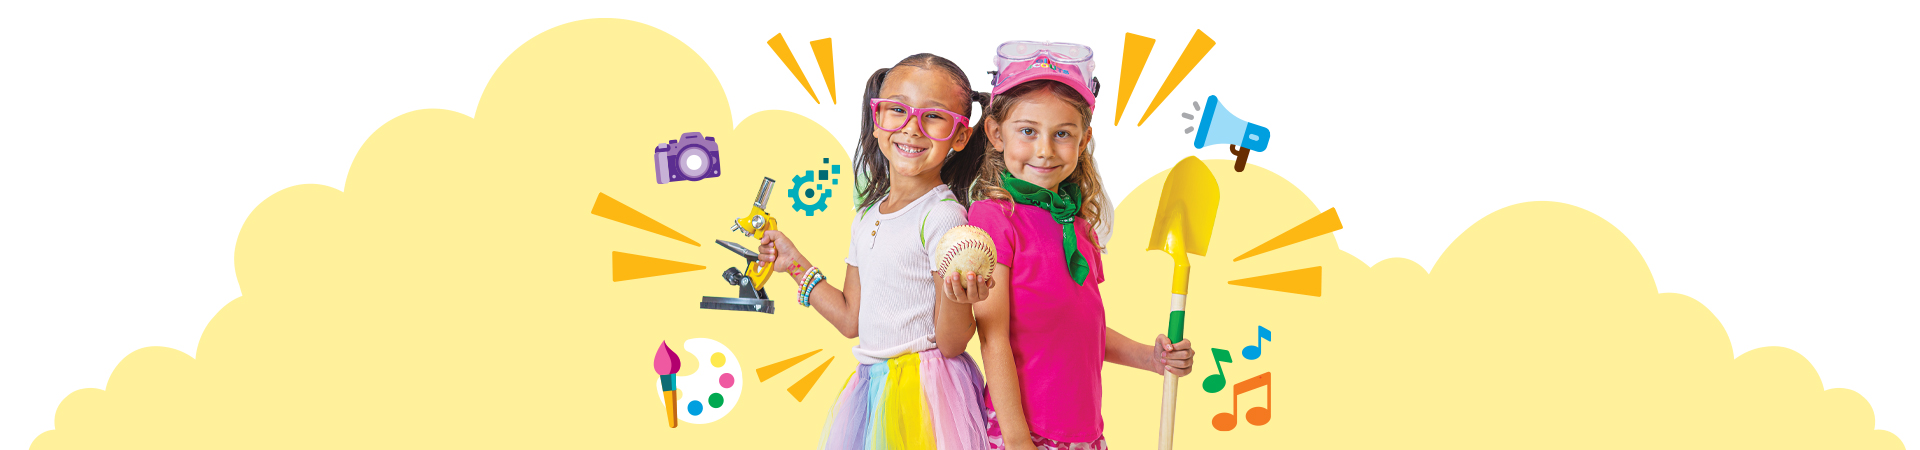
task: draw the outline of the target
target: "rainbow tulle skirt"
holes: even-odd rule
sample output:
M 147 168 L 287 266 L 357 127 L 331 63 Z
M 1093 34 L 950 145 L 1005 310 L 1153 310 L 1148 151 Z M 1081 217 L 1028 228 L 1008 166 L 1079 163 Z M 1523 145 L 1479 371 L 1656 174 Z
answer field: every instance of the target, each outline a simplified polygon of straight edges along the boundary
M 971 356 L 965 353 L 953 358 L 942 358 L 937 348 L 892 358 L 880 363 L 861 365 L 850 376 L 829 414 L 820 443 L 821 450 L 925 449 L 934 450 L 987 450 L 984 404 L 984 385 L 981 372 Z

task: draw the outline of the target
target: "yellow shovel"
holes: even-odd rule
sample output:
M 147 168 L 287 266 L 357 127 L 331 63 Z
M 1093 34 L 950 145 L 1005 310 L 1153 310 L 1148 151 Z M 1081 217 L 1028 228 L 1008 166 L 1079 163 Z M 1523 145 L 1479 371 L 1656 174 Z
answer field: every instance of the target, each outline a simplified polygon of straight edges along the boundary
M 1219 204 L 1219 188 L 1215 177 L 1198 158 L 1189 156 L 1175 165 L 1165 180 L 1148 249 L 1165 251 L 1172 256 L 1174 263 L 1171 311 L 1167 336 L 1172 343 L 1183 341 L 1186 298 L 1190 266 L 1188 253 L 1204 256 L 1209 243 Z M 1163 450 L 1171 449 L 1178 377 L 1170 373 L 1164 375 L 1159 448 Z

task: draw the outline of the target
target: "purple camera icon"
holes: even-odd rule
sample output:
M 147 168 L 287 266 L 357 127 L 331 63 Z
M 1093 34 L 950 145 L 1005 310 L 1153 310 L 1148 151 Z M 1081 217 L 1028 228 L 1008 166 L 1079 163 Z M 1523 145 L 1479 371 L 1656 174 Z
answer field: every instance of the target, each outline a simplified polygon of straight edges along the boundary
M 656 180 L 658 184 L 665 184 L 672 181 L 695 181 L 720 176 L 720 168 L 718 147 L 713 137 L 704 137 L 698 132 L 685 133 L 678 139 L 657 145 L 653 152 L 656 165 Z

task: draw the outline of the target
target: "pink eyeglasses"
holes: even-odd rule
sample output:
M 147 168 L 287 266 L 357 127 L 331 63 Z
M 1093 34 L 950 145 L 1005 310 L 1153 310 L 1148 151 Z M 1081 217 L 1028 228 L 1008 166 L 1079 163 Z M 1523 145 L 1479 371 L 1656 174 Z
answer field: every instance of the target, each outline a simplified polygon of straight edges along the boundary
M 919 131 L 925 136 L 937 141 L 948 141 L 969 121 L 967 117 L 950 110 L 935 108 L 916 108 L 895 100 L 879 98 L 872 98 L 870 102 L 875 126 L 883 131 L 896 132 L 904 129 L 909 121 L 917 122 Z

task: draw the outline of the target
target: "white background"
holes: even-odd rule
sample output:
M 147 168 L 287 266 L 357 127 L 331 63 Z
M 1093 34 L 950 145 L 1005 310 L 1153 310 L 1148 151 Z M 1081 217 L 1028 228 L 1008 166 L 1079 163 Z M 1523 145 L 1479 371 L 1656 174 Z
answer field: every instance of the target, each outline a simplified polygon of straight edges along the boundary
M 304 182 L 340 187 L 359 145 L 383 122 L 413 109 L 440 108 L 471 114 L 492 71 L 522 42 L 551 27 L 584 18 L 618 17 L 654 25 L 680 38 L 705 57 L 726 88 L 737 121 L 758 110 L 783 109 L 808 115 L 850 143 L 856 132 L 859 89 L 869 72 L 914 52 L 933 52 L 958 60 L 984 91 L 992 46 L 1008 38 L 1077 41 L 1095 46 L 1105 84 L 1095 122 L 1103 156 L 1102 167 L 1115 196 L 1193 151 L 1179 112 L 1215 93 L 1238 115 L 1273 129 L 1274 147 L 1252 161 L 1286 175 L 1321 206 L 1341 209 L 1340 246 L 1370 264 L 1397 255 L 1429 266 L 1459 232 L 1491 211 L 1526 200 L 1561 200 L 1597 213 L 1621 229 L 1643 252 L 1662 290 L 1696 297 L 1721 319 L 1737 352 L 1773 345 L 1791 347 L 1813 362 L 1826 386 L 1856 389 L 1872 404 L 1880 427 L 1914 442 L 1920 434 L 1917 280 L 1916 154 L 1920 145 L 1920 6 L 1913 2 L 1450 2 L 1209 5 L 1188 2 L 1071 6 L 999 2 L 892 2 L 885 6 L 706 7 L 631 1 L 511 7 L 352 5 L 91 5 L 68 2 L 8 2 L 0 15 L 0 446 L 24 446 L 51 425 L 55 407 L 71 390 L 103 386 L 118 360 L 141 346 L 168 346 L 192 354 L 206 322 L 238 293 L 232 265 L 233 243 L 248 212 L 273 192 Z M 783 32 L 824 101 L 827 93 L 806 42 L 832 36 L 839 70 L 839 104 L 813 104 L 764 43 Z M 1134 125 L 1195 28 L 1205 29 L 1219 44 L 1142 128 Z M 1122 37 L 1128 31 L 1159 39 L 1121 126 L 1112 126 Z M 883 33 L 876 23 L 912 31 L 902 36 Z M 647 168 L 635 168 L 635 183 L 652 182 Z M 1211 147 L 1203 157 L 1231 157 Z

